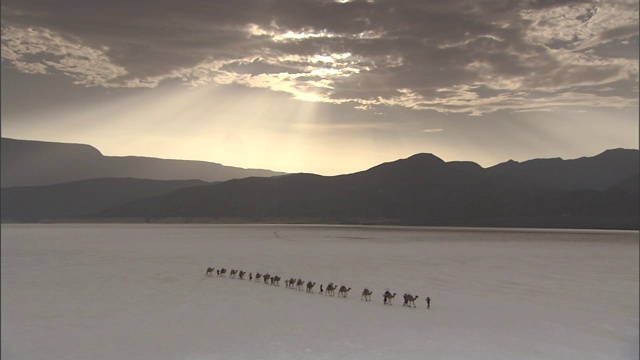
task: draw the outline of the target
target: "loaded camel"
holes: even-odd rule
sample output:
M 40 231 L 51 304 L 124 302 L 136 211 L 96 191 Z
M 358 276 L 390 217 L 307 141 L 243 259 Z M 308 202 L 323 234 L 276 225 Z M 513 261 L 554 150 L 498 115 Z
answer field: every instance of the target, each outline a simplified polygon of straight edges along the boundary
M 370 301 L 371 301 L 371 299 L 372 291 L 371 291 L 366 288 L 363 291 L 361 296 L 361 300 Z
M 346 298 L 348 293 L 351 289 L 352 288 L 347 288 L 344 285 L 340 287 L 338 296 L 341 297 L 339 296 Z
M 306 292 L 311 293 L 313 293 L 313 287 L 314 287 L 316 283 L 314 282 L 308 281 L 306 285 Z
M 383 295 L 384 304 L 392 305 L 391 303 L 392 299 L 396 296 L 396 293 L 391 294 L 389 291 L 385 291 L 385 292 Z
M 227 271 L 227 269 L 225 268 L 223 268 L 219 270 L 219 274 L 217 275 L 224 277 Z
M 244 275 L 247 273 L 244 271 L 239 271 L 239 274 L 238 275 L 240 280 L 244 280 Z
M 271 277 L 271 275 L 267 273 L 262 276 L 263 280 L 263 281 L 266 285 L 269 281 Z
M 256 272 L 255 281 L 258 282 L 259 282 L 262 275 L 262 274 L 258 272 L 257 274 Z
M 303 286 L 304 282 L 302 279 L 298 279 L 296 283 L 296 288 L 297 290 L 301 291 L 303 290 Z
M 417 296 L 413 296 L 410 294 L 404 294 L 404 302 L 403 306 L 410 306 L 412 303 L 414 308 L 416 307 L 415 302 L 415 300 L 419 297 Z
M 238 270 L 231 269 L 230 272 L 229 277 L 231 278 L 235 278 L 238 271 Z
M 212 274 L 214 270 L 214 268 L 212 267 L 208 267 L 210 268 L 207 268 L 206 272 L 206 276 L 211 276 L 214 274 Z
M 328 284 L 326 290 L 325 295 L 334 296 L 334 292 L 337 287 L 337 285 L 334 285 L 332 282 Z

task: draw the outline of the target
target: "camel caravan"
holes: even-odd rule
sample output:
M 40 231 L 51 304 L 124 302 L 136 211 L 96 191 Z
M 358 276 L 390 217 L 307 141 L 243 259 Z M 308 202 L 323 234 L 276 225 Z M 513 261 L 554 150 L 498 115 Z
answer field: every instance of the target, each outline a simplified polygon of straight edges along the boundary
M 305 281 L 300 278 L 290 278 L 285 280 L 285 287 L 289 289 L 294 289 L 300 291 L 306 290 L 307 293 L 314 293 L 314 288 L 317 282 Z M 327 284 L 326 291 L 323 291 L 322 283 L 320 286 L 320 294 L 333 297 L 338 289 L 338 297 L 346 298 L 351 288 L 341 285 L 340 287 L 332 282 Z M 267 273 L 263 274 L 257 272 L 254 277 L 252 273 L 249 273 L 249 281 L 261 282 L 275 286 L 279 286 L 280 276 Z M 416 301 L 420 296 L 415 296 L 410 293 L 406 293 L 402 295 L 404 301 L 403 306 L 416 308 Z M 218 277 L 225 277 L 228 271 L 225 267 L 216 270 L 212 267 L 208 267 L 206 271 L 205 276 L 209 277 L 213 276 L 214 269 Z M 229 272 L 229 278 L 244 280 L 247 273 L 241 270 L 231 269 Z M 391 293 L 387 288 L 382 296 L 384 305 L 392 305 L 392 301 L 395 297 L 397 293 Z M 370 302 L 373 292 L 366 287 L 362 292 L 361 297 L 361 301 Z M 428 296 L 426 299 L 428 310 L 430 307 L 430 299 Z

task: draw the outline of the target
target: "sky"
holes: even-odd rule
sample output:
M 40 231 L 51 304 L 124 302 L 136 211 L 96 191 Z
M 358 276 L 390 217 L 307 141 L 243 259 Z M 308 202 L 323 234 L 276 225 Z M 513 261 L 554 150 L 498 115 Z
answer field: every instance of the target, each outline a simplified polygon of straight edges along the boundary
M 252 0 L 239 1 L 151 0 L 71 1 L 1 0 L 2 53 L 2 136 L 19 139 L 91 144 L 107 156 L 137 156 L 210 161 L 230 166 L 333 175 L 350 173 L 419 153 L 431 153 L 447 161 L 468 160 L 486 167 L 511 159 L 521 161 L 537 158 L 594 156 L 610 148 L 638 148 L 639 1 L 621 0 L 485 0 L 412 1 Z

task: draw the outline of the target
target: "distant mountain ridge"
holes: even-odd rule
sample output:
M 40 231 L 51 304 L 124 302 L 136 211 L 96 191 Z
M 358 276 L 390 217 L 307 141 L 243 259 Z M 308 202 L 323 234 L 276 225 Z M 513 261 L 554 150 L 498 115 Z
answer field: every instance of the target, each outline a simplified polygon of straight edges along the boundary
M 472 163 L 462 162 L 447 163 L 432 154 L 418 154 L 408 158 L 379 165 L 368 170 L 352 174 L 328 177 L 310 174 L 293 174 L 279 177 L 239 179 L 202 187 L 181 189 L 158 197 L 138 200 L 95 214 L 84 216 L 95 220 L 143 218 L 153 221 L 202 222 L 339 223 L 346 224 L 398 224 L 407 225 L 588 228 L 640 229 L 638 192 L 630 184 L 638 175 L 640 164 L 637 150 L 616 149 L 593 157 L 573 160 L 539 159 L 521 163 L 512 162 L 485 169 Z
M 59 221 L 82 222 L 130 222 L 285 223 L 376 224 L 445 226 L 538 227 L 624 229 L 640 229 L 639 202 L 640 155 L 638 150 L 612 149 L 595 156 L 568 160 L 556 159 L 536 159 L 522 162 L 510 161 L 487 168 L 472 162 L 458 161 L 446 162 L 432 154 L 417 154 L 407 158 L 381 164 L 364 171 L 336 176 L 323 176 L 303 173 L 269 177 L 246 177 L 219 182 L 150 180 L 126 178 L 106 178 L 82 180 L 50 185 L 2 188 L 2 220 L 24 222 Z M 98 158 L 102 155 L 93 147 L 71 144 L 60 151 L 68 158 Z M 164 164 L 171 165 L 156 158 L 160 172 Z
M 559 158 L 547 159 L 537 159 L 520 162 L 510 161 L 488 168 L 487 172 L 492 176 L 508 176 L 513 186 L 558 189 L 586 189 L 605 190 L 618 184 L 621 180 L 635 174 L 640 166 L 638 159 L 638 150 L 624 149 L 611 149 L 593 157 L 584 157 L 576 159 L 564 160 Z
M 2 137 L 1 142 L 1 179 L 0 183 L 3 188 L 17 186 L 34 186 L 55 184 L 81 180 L 103 178 L 133 178 L 159 180 L 189 180 L 196 179 L 208 182 L 255 176 L 277 176 L 285 173 L 259 169 L 245 169 L 221 165 L 213 162 L 164 159 L 145 157 L 129 156 L 123 157 L 105 156 L 94 147 L 87 145 L 11 139 Z

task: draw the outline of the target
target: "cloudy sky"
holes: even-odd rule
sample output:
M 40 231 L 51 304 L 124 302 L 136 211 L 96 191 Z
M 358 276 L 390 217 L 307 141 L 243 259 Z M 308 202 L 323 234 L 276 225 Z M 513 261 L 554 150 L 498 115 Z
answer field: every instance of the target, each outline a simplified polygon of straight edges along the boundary
M 609 148 L 638 148 L 638 0 L 431 0 L 399 1 L 265 0 L 221 1 L 207 0 L 66 0 L 2 0 L 2 137 L 89 144 L 112 156 L 134 155 L 211 161 L 233 166 L 333 175 L 353 172 L 422 152 L 432 153 L 447 161 L 472 160 L 486 167 L 511 159 L 593 156 Z

